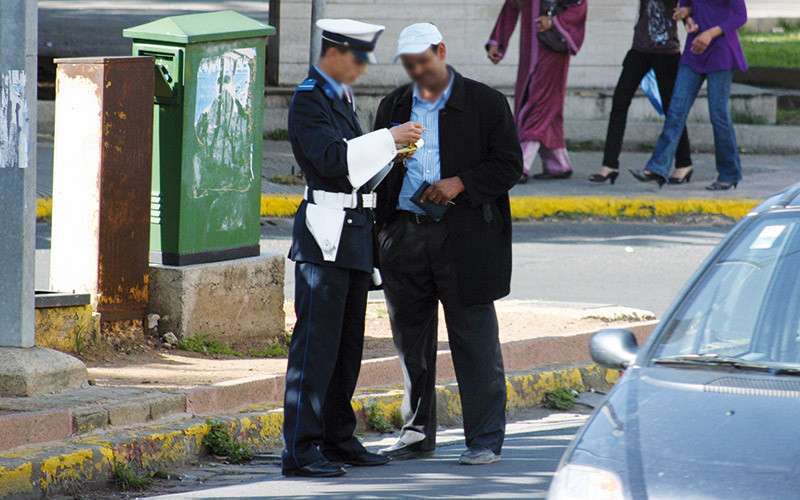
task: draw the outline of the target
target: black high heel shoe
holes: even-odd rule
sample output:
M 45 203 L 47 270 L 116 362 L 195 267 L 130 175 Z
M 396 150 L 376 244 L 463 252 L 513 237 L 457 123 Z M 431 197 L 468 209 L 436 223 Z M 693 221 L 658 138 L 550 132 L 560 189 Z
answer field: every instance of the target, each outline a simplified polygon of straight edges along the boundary
M 738 182 L 728 183 L 724 183 L 719 181 L 715 181 L 704 189 L 711 191 L 723 191 L 728 190 L 732 188 L 736 189 L 738 185 Z
M 684 168 L 688 168 L 689 172 L 683 176 L 679 177 L 671 176 L 668 180 L 668 184 L 679 184 L 690 183 L 693 173 L 693 167 L 682 167 Z
M 657 174 L 652 173 L 645 170 L 637 170 L 629 169 L 629 171 L 638 181 L 643 182 L 656 182 L 661 189 L 667 181 L 667 179 Z
M 614 185 L 619 173 L 618 169 L 608 169 L 612 171 L 605 175 L 599 174 L 593 174 L 589 177 L 589 181 L 595 183 L 603 183 L 608 180 L 612 186 Z

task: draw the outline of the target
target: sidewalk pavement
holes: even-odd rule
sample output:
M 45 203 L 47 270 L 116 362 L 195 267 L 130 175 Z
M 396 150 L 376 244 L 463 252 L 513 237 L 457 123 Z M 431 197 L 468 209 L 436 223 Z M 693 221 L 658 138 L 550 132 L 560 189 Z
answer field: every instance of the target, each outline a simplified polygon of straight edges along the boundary
M 722 199 L 762 199 L 800 180 L 800 155 L 761 155 L 741 154 L 744 178 L 738 189 L 725 192 L 709 192 L 703 188 L 715 179 L 714 155 L 705 153 L 697 153 L 693 155 L 696 171 L 691 183 L 687 185 L 669 186 L 659 189 L 653 184 L 642 184 L 635 181 L 626 169 L 643 167 L 650 155 L 642 152 L 624 152 L 621 158 L 622 171 L 615 185 L 606 184 L 600 185 L 589 183 L 586 178 L 602 165 L 602 151 L 572 151 L 570 155 L 574 164 L 575 172 L 571 179 L 555 181 L 531 181 L 525 185 L 518 185 L 511 192 L 511 196 L 607 196 L 625 198 L 640 197 L 674 199 L 695 198 Z M 269 181 L 276 176 L 290 174 L 293 165 L 299 173 L 289 142 L 265 140 L 264 145 L 264 158 L 262 176 L 262 192 L 270 195 L 281 194 L 302 194 L 302 185 L 289 186 Z M 37 193 L 39 197 L 50 197 L 52 193 L 52 161 L 53 145 L 51 140 L 40 136 L 38 148 Z
M 781 190 L 787 186 L 800 181 L 800 155 L 767 155 L 741 154 L 744 179 L 737 189 L 726 192 L 709 192 L 703 188 L 716 178 L 714 154 L 694 153 L 693 158 L 696 171 L 690 184 L 669 186 L 660 189 L 654 184 L 643 184 L 636 181 L 626 170 L 643 168 L 650 155 L 645 152 L 623 152 L 621 159 L 621 173 L 615 185 L 605 184 L 599 185 L 588 182 L 587 177 L 597 171 L 602 164 L 602 151 L 571 151 L 570 156 L 574 165 L 574 174 L 570 179 L 554 181 L 530 181 L 524 185 L 519 185 L 512 189 L 511 196 L 581 196 L 646 197 L 674 199 L 693 198 L 725 198 L 735 199 L 750 198 L 761 199 Z M 289 174 L 293 165 L 298 171 L 288 141 L 265 141 L 262 192 L 269 194 L 302 194 L 302 186 L 288 186 L 269 182 L 273 176 Z M 534 174 L 541 168 L 537 159 Z
M 184 420 L 193 416 L 229 413 L 255 405 L 278 406 L 283 398 L 285 359 L 211 358 L 181 351 L 158 350 L 134 355 L 122 355 L 112 360 L 88 363 L 91 386 L 61 393 L 29 398 L 0 398 L 0 452 L 24 445 L 61 440 L 101 431 L 169 420 Z M 632 328 L 643 341 L 655 325 L 654 316 L 648 311 L 598 304 L 572 304 L 529 301 L 502 301 L 497 304 L 506 370 L 510 372 L 548 366 L 590 362 L 586 344 L 593 331 L 609 326 Z M 359 381 L 360 390 L 401 387 L 403 378 L 398 359 L 391 345 L 391 336 L 384 303 L 373 302 L 369 308 L 365 356 Z M 438 381 L 443 384 L 455 379 L 445 331 L 442 327 L 439 340 Z M 525 394 L 510 395 L 510 400 L 523 400 Z M 289 314 L 288 326 L 295 321 Z

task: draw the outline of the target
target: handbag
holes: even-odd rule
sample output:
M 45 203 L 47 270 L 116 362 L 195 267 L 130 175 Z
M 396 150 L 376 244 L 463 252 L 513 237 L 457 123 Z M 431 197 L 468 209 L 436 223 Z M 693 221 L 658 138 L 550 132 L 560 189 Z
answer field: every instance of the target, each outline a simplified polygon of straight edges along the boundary
M 537 33 L 538 40 L 548 49 L 557 53 L 569 53 L 569 47 L 565 39 L 558 30 L 551 27 L 550 29 Z M 558 15 L 565 10 L 568 6 L 580 4 L 582 0 L 542 0 L 541 5 L 541 15 L 551 17 Z

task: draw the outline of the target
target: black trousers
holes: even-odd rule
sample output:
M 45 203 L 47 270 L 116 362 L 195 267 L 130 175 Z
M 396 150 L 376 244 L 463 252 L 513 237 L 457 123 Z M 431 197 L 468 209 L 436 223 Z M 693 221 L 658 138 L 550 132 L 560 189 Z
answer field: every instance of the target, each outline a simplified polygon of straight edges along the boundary
M 655 72 L 664 110 L 668 111 L 680 61 L 680 54 L 662 54 L 646 53 L 631 49 L 627 54 L 623 62 L 623 68 L 614 92 L 610 117 L 606 137 L 603 165 L 612 168 L 619 168 L 619 159 L 625 131 L 628 111 L 632 100 L 643 78 L 652 68 Z M 686 167 L 692 164 L 690 146 L 687 132 L 684 127 L 675 155 L 676 168 Z
M 354 455 L 363 451 L 363 447 L 353 435 L 356 425 L 356 418 L 350 402 L 357 382 L 362 357 L 367 296 L 371 281 L 370 273 L 307 263 L 296 263 L 295 305 L 297 320 L 292 337 L 288 361 L 284 407 L 284 441 L 283 464 L 286 469 L 307 465 L 322 459 L 321 450 L 335 449 L 346 456 Z
M 452 260 L 447 251 L 447 231 L 444 223 L 416 224 L 410 217 L 401 216 L 382 230 L 379 239 L 382 277 L 394 341 L 403 365 L 405 385 L 403 406 L 404 429 L 424 433 L 427 438 L 418 446 L 423 450 L 432 450 L 435 446 L 437 425 L 435 384 L 438 319 L 438 303 L 442 302 L 462 408 L 467 447 L 484 447 L 500 453 L 504 438 L 506 393 L 505 378 L 498 334 L 498 326 L 494 303 L 465 306 L 460 300 Z

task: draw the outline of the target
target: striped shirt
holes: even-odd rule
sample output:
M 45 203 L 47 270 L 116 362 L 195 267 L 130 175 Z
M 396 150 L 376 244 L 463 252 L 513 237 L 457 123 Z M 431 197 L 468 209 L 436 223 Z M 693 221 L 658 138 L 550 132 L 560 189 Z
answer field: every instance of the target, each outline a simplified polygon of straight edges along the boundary
M 424 100 L 420 95 L 418 86 L 414 85 L 412 101 L 411 121 L 420 123 L 424 128 L 423 134 L 424 146 L 406 161 L 406 172 L 399 198 L 397 209 L 422 213 L 424 212 L 409 200 L 424 182 L 432 184 L 441 179 L 441 171 L 439 141 L 439 113 L 445 106 L 450 96 L 453 82 L 452 74 L 447 88 L 437 100 L 433 102 Z

